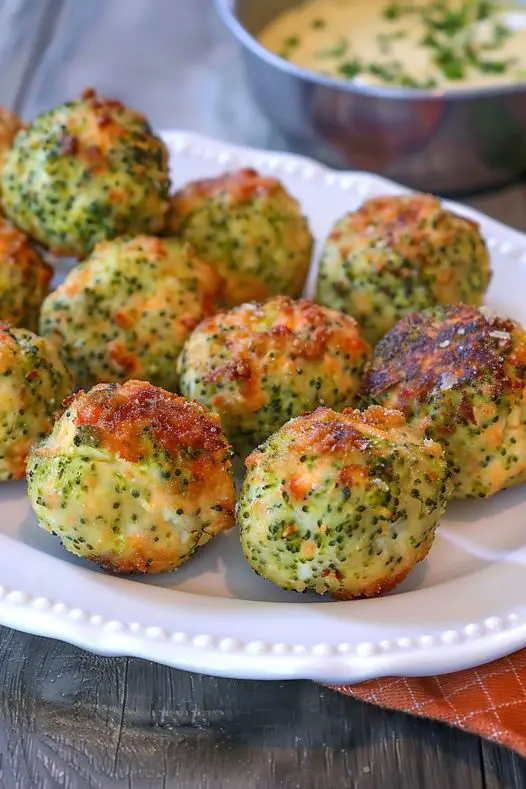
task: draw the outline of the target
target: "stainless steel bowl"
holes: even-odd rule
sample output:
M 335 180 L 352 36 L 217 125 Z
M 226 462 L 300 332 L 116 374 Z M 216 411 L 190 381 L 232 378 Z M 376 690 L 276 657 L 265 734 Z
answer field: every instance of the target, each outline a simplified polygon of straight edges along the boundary
M 323 161 L 331 166 L 373 171 L 418 189 L 447 194 L 476 191 L 505 184 L 526 171 L 526 82 L 503 87 L 446 92 L 356 86 L 300 68 L 266 50 L 257 41 L 258 32 L 280 12 L 299 4 L 299 0 L 216 0 L 219 13 L 227 26 L 241 43 L 249 82 L 258 104 L 286 138 L 292 149 Z

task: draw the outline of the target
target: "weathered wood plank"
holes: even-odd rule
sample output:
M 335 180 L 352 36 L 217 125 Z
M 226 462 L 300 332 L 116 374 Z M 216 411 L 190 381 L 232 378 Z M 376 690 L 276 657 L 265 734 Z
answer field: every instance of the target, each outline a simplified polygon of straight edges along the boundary
M 125 787 L 183 789 L 253 789 L 316 789 L 339 786 L 354 789 L 401 789 L 409 786 L 443 789 L 446 774 L 448 789 L 482 789 L 478 740 L 431 722 L 421 721 L 361 704 L 307 682 L 268 683 L 235 681 L 198 676 L 134 659 L 111 659 L 94 656 L 67 645 L 2 629 L 0 644 L 0 788 L 9 789 L 16 787 L 121 789 Z
M 522 759 L 516 754 L 487 742 L 481 741 L 481 748 L 485 781 L 485 789 L 501 789 L 501 787 L 511 787 L 514 789 L 526 789 L 526 760 Z
M 0 649 L 0 745 L 2 756 L 0 770 L 0 788 L 35 787 L 92 786 L 90 774 L 113 775 L 123 708 L 127 659 L 92 658 L 73 647 L 57 642 L 2 629 L 2 641 Z

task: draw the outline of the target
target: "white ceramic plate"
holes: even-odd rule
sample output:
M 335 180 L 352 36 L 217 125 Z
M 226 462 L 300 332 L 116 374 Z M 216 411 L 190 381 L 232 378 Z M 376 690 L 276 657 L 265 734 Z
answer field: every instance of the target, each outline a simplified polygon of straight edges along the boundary
M 283 592 L 255 575 L 244 560 L 235 530 L 217 539 L 176 573 L 133 580 L 108 576 L 67 554 L 53 537 L 38 528 L 21 482 L 0 487 L 0 622 L 11 627 L 64 640 L 103 654 L 139 656 L 184 669 L 242 678 L 307 678 L 330 682 L 350 682 L 383 675 L 424 675 L 448 672 L 489 661 L 526 646 L 526 487 L 518 487 L 483 502 L 454 502 L 442 522 L 430 555 L 393 594 L 383 598 L 349 602 L 334 602 Z M 300 200 L 319 243 L 335 219 L 370 195 L 404 192 L 400 186 L 368 174 L 334 172 L 303 158 L 234 147 L 188 133 L 170 132 L 164 135 L 171 151 L 175 185 L 245 165 L 278 175 Z M 526 322 L 526 237 L 465 207 L 454 206 L 459 211 L 479 221 L 491 251 L 494 273 L 488 302 L 504 313 Z

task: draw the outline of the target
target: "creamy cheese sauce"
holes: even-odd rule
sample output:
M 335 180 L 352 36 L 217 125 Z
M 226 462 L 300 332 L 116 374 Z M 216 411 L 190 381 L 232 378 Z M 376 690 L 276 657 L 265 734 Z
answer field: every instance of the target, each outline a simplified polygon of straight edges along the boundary
M 260 44 L 279 55 L 302 67 L 359 84 L 403 86 L 417 88 L 442 89 L 482 87 L 526 80 L 526 6 L 504 6 L 490 0 L 433 0 L 423 3 L 400 0 L 310 0 L 276 17 L 259 36 Z

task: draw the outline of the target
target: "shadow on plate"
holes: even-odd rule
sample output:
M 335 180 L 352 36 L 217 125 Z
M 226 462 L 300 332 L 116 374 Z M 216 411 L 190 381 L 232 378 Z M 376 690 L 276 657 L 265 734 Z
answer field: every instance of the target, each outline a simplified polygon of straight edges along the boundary
M 438 532 L 430 557 L 417 565 L 405 580 L 390 595 L 406 594 L 427 586 L 433 586 L 478 571 L 493 562 L 501 561 L 524 546 L 523 529 L 517 528 L 524 502 L 526 486 L 518 486 L 485 501 L 457 501 L 452 504 Z M 198 595 L 271 602 L 329 602 L 330 598 L 284 591 L 255 574 L 244 558 L 236 527 L 228 533 L 217 538 L 203 548 L 176 572 L 158 575 L 129 575 L 128 579 L 141 583 Z M 13 486 L 12 499 L 21 510 L 18 525 L 3 524 L 2 531 L 10 537 L 60 560 L 101 573 L 100 568 L 67 552 L 57 538 L 40 529 L 20 486 Z
M 517 485 L 486 499 L 457 499 L 450 504 L 447 511 L 447 519 L 470 524 L 475 528 L 480 520 L 492 518 L 505 515 L 507 511 L 513 510 L 526 503 L 526 485 Z

